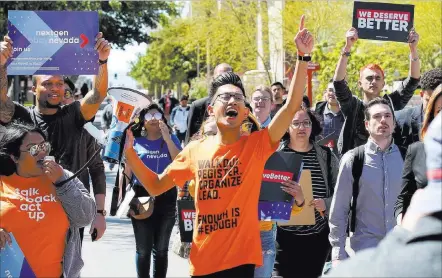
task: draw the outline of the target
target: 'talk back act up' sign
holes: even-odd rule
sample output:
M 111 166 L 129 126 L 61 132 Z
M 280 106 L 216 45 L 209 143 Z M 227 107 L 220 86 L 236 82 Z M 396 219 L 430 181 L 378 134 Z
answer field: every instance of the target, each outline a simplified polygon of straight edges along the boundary
M 414 5 L 404 5 L 369 2 L 360 2 L 354 1 L 353 22 L 353 27 L 357 29 L 359 38 L 364 39 L 388 41 L 407 42 L 409 33 L 414 25 Z

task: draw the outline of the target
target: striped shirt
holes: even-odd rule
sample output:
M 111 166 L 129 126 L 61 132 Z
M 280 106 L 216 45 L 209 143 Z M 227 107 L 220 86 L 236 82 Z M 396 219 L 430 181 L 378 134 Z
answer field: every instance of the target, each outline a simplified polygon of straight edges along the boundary
M 327 190 L 321 169 L 318 161 L 316 152 L 314 148 L 307 152 L 301 152 L 295 151 L 288 147 L 283 149 L 284 152 L 293 152 L 303 156 L 303 169 L 307 169 L 311 171 L 312 183 L 313 199 L 325 199 L 327 195 Z M 292 232 L 298 235 L 306 235 L 315 234 L 321 232 L 323 228 L 327 225 L 327 219 L 322 218 L 318 211 L 315 210 L 315 225 L 288 226 L 279 227 L 284 230 Z M 310 205 L 306 203 L 305 205 Z

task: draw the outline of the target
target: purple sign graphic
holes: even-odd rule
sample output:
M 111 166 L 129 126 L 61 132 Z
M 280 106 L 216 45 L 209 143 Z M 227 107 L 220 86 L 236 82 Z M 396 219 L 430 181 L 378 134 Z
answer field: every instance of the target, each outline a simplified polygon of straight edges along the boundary
M 98 72 L 98 52 L 94 50 L 95 42 L 95 38 L 98 33 L 98 12 L 68 11 L 8 11 L 8 34 L 13 42 L 14 53 L 7 67 L 8 75 L 96 75 Z

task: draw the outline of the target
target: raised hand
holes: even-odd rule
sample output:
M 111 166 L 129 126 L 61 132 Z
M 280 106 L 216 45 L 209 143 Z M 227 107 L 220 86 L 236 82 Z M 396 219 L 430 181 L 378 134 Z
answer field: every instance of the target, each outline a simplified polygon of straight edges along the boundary
M 345 49 L 346 51 L 350 51 L 351 47 L 355 44 L 358 39 L 358 33 L 356 28 L 352 27 L 346 32 L 346 40 Z
M 101 32 L 99 32 L 95 39 L 96 43 L 94 49 L 98 51 L 99 56 L 99 60 L 104 61 L 108 59 L 110 53 L 111 47 L 108 41 L 103 38 L 103 33 Z
M 299 30 L 294 40 L 297 48 L 298 50 L 298 54 L 301 55 L 307 54 L 311 53 L 314 45 L 314 41 L 313 37 L 310 32 L 306 29 L 304 27 L 304 23 L 305 17 L 306 16 L 302 15 L 300 23 Z
M 0 66 L 4 66 L 11 57 L 12 57 L 13 53 L 13 43 L 11 39 L 7 36 L 4 36 L 4 40 L 0 43 Z
M 125 141 L 124 152 L 128 152 L 126 151 L 133 149 L 134 143 L 134 137 L 132 132 L 129 128 L 126 132 L 126 137 Z
M 163 139 L 166 140 L 169 138 L 170 138 L 170 134 L 168 126 L 161 120 L 159 122 L 159 126 Z
M 419 35 L 415 30 L 413 27 L 410 31 L 408 38 L 408 40 L 409 46 L 411 51 L 416 51 L 419 39 Z
M 63 175 L 64 174 L 63 169 L 60 165 L 53 161 L 45 160 L 43 166 L 44 172 L 53 183 L 56 183 Z

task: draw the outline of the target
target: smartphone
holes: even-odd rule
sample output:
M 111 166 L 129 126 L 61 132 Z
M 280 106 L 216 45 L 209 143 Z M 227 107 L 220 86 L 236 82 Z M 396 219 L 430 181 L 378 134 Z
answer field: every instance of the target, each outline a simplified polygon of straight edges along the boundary
M 92 232 L 91 237 L 92 241 L 95 241 L 97 238 L 97 230 L 98 229 L 94 228 L 93 233 Z

